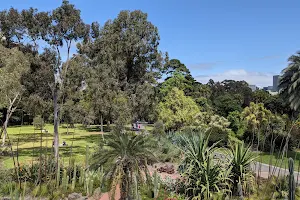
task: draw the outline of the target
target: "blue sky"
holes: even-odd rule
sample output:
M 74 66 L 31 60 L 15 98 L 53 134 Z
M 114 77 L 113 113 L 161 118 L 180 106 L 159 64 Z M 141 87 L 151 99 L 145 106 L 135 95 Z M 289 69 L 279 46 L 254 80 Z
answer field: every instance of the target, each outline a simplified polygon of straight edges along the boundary
M 225 79 L 245 80 L 251 84 L 262 86 L 272 85 L 272 74 L 279 74 L 287 64 L 287 58 L 300 49 L 300 29 L 299 22 L 300 14 L 299 10 L 300 6 L 300 0 L 249 0 L 245 1 L 237 0 L 187 0 L 183 1 L 175 0 L 154 0 L 150 1 L 140 0 L 125 0 L 106 1 L 84 0 L 71 0 L 82 12 L 82 17 L 87 24 L 97 20 L 102 25 L 106 20 L 115 18 L 120 10 L 130 10 L 139 9 L 147 13 L 150 21 L 158 27 L 161 37 L 160 50 L 169 52 L 170 57 L 179 59 L 189 67 L 194 77 L 201 82 L 205 82 L 211 78 L 218 81 Z M 7 9 L 12 6 L 21 9 L 31 7 L 35 7 L 41 10 L 50 10 L 60 5 L 62 0 L 11 0 L 1 2 L 0 9 Z

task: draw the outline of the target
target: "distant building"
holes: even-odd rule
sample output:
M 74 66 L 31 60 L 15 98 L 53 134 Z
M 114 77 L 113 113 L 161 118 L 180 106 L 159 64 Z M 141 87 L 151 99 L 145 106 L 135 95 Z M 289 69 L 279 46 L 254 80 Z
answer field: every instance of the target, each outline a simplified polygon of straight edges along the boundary
M 253 92 L 259 89 L 258 88 L 256 85 L 249 85 L 249 87 L 252 91 Z
M 273 86 L 272 91 L 274 92 L 278 92 L 279 88 L 278 90 L 279 80 L 279 75 L 274 75 L 273 78 Z
M 263 90 L 268 91 L 273 91 L 273 86 L 266 86 L 268 87 L 263 87 Z

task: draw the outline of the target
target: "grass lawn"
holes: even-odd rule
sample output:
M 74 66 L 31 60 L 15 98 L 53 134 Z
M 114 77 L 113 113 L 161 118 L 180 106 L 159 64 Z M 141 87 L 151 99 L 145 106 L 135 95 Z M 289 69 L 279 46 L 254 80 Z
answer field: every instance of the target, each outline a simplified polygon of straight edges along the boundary
M 292 159 L 294 159 L 294 167 L 295 171 L 296 171 L 300 171 L 300 169 L 298 170 L 299 166 L 300 158 L 300 151 L 298 150 L 294 150 L 296 151 L 289 151 L 284 157 L 282 164 L 281 163 L 282 153 L 279 153 L 277 152 L 272 155 L 269 155 L 271 154 L 265 152 L 255 153 L 258 156 L 257 161 L 260 162 L 267 164 L 271 163 L 270 162 L 270 159 L 272 159 L 271 164 L 272 165 L 279 167 L 281 166 L 283 168 L 288 168 L 288 160 L 291 156 Z M 277 159 L 277 163 L 276 161 Z
M 13 145 L 12 147 L 14 152 L 16 152 L 18 143 L 19 160 L 20 164 L 29 164 L 33 161 L 39 158 L 40 152 L 49 154 L 53 153 L 52 143 L 53 141 L 53 125 L 47 124 L 44 129 L 48 130 L 48 134 L 43 133 L 39 130 L 35 130 L 32 125 L 24 126 L 18 126 L 8 127 L 8 135 Z M 60 158 L 64 163 L 68 163 L 71 155 L 75 158 L 76 163 L 84 163 L 86 152 L 86 148 L 87 144 L 90 148 L 91 153 L 102 139 L 102 135 L 100 131 L 100 125 L 95 125 L 88 127 L 90 128 L 85 128 L 81 125 L 75 125 L 75 128 L 67 128 L 64 124 L 59 127 L 60 140 L 59 142 L 61 145 L 64 140 L 68 145 L 64 147 L 60 146 Z M 2 156 L 2 158 L 0 154 L 0 165 L 2 161 L 5 168 L 13 168 L 13 160 L 11 156 Z M 151 131 L 153 127 L 152 125 L 147 125 L 144 130 Z M 108 132 L 107 128 L 104 124 L 104 133 Z M 130 131 L 131 124 L 125 127 Z M 0 147 L 0 153 L 3 148 L 4 147 Z M 11 152 L 10 149 L 6 149 L 6 151 Z M 105 133 L 103 136 L 105 137 Z
M 19 141 L 18 149 L 19 155 L 19 162 L 23 164 L 30 163 L 36 159 L 40 157 L 40 152 L 45 153 L 51 154 L 53 151 L 52 145 L 53 139 L 53 125 L 47 124 L 45 128 L 49 133 L 43 133 L 39 130 L 35 130 L 32 125 L 24 126 L 16 126 L 8 128 L 8 135 L 13 144 L 12 148 L 16 153 L 17 147 L 18 139 Z M 60 147 L 60 157 L 64 162 L 68 162 L 71 155 L 71 148 L 72 150 L 72 156 L 75 158 L 76 162 L 83 162 L 85 158 L 87 145 L 92 149 L 97 146 L 99 140 L 102 140 L 102 135 L 99 126 L 92 126 L 88 128 L 84 128 L 80 125 L 77 125 L 76 128 L 69 128 L 69 132 L 67 135 L 67 128 L 63 125 L 59 127 L 60 139 L 60 145 L 64 140 L 68 145 L 64 147 Z M 4 167 L 9 168 L 13 167 L 13 159 L 9 156 L 0 156 L 0 162 L 3 161 Z M 42 149 L 41 146 L 41 139 L 42 141 Z
M 294 161 L 294 167 L 295 171 L 299 171 L 300 173 L 300 149 L 292 151 L 290 151 L 284 156 L 283 161 L 284 162 L 281 162 L 282 158 L 282 153 L 275 152 L 273 155 L 268 154 L 270 153 L 264 152 L 254 152 L 254 155 L 258 157 L 257 158 L 256 161 L 259 162 L 266 164 L 270 164 L 274 166 L 275 166 L 288 169 L 288 159 L 291 157 Z M 229 150 L 225 148 L 220 148 L 219 147 L 218 152 L 227 155 L 225 154 L 229 153 Z M 270 163 L 270 159 L 271 159 L 271 163 Z

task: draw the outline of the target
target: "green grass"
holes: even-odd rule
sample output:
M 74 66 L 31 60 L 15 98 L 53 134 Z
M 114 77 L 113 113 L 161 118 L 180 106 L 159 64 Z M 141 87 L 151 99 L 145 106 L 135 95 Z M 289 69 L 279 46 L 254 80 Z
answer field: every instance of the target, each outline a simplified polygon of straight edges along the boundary
M 49 134 L 43 133 L 39 130 L 35 130 L 33 126 L 18 126 L 10 127 L 7 129 L 10 140 L 13 144 L 12 148 L 16 155 L 17 145 L 18 143 L 19 162 L 23 164 L 30 163 L 35 160 L 40 156 L 40 152 L 45 153 L 47 152 L 50 155 L 53 151 L 52 145 L 53 139 L 53 125 L 47 124 L 45 128 Z M 78 124 L 75 128 L 69 128 L 69 132 L 67 135 L 67 128 L 62 125 L 59 129 L 60 139 L 60 145 L 65 140 L 68 146 L 64 147 L 60 147 L 60 157 L 64 162 L 68 162 L 69 158 L 71 155 L 71 148 L 72 150 L 72 157 L 74 157 L 77 162 L 81 162 L 84 160 L 86 152 L 86 148 L 87 144 L 92 149 L 97 146 L 102 137 L 99 126 L 92 126 L 89 128 L 84 128 Z M 0 162 L 3 161 L 4 167 L 9 168 L 13 167 L 13 160 L 11 156 L 0 156 Z M 42 141 L 42 149 L 41 146 L 41 139 Z
M 295 171 L 298 171 L 300 164 L 300 148 L 299 150 L 289 151 L 288 152 L 284 157 L 282 162 L 281 163 L 282 157 L 282 153 L 275 152 L 273 155 L 269 155 L 271 154 L 267 152 L 254 152 L 254 155 L 257 156 L 256 161 L 259 162 L 266 164 L 272 164 L 271 165 L 283 168 L 288 168 L 288 159 L 291 157 L 294 161 L 294 167 Z M 228 149 L 224 148 L 219 148 L 217 152 L 222 153 L 226 155 L 229 151 Z M 271 159 L 271 163 L 270 163 L 270 159 Z
M 288 153 L 284 156 L 282 164 L 281 163 L 282 157 L 282 153 L 280 152 L 281 153 L 276 152 L 272 155 L 266 152 L 254 153 L 258 156 L 257 161 L 260 162 L 267 164 L 269 164 L 271 158 L 272 162 L 271 165 L 278 166 L 276 167 L 288 168 L 288 160 L 291 156 L 292 159 L 294 159 L 295 171 L 298 171 L 300 159 L 300 152 L 299 150 L 295 151 L 297 150 L 293 151 L 288 151 Z M 277 159 L 277 163 L 276 161 Z M 299 170 L 300 172 L 300 169 Z
M 12 148 L 16 155 L 17 149 L 17 142 L 18 144 L 19 162 L 22 164 L 29 164 L 35 160 L 39 158 L 41 151 L 44 155 L 46 151 L 49 156 L 53 151 L 52 145 L 53 139 L 53 125 L 47 124 L 44 129 L 48 130 L 48 134 L 43 133 L 39 130 L 35 130 L 32 125 L 24 126 L 18 126 L 8 127 L 8 134 L 9 138 L 13 145 Z M 81 125 L 75 125 L 75 128 L 71 128 L 67 129 L 65 125 L 61 125 L 59 128 L 60 139 L 59 143 L 66 142 L 68 146 L 64 147 L 60 147 L 60 157 L 64 163 L 68 163 L 70 156 L 72 156 L 78 164 L 84 162 L 86 153 L 86 146 L 88 145 L 92 151 L 99 143 L 102 138 L 99 125 L 93 125 L 88 128 L 85 128 Z M 5 168 L 13 168 L 13 160 L 11 156 L 0 156 L 0 165 L 2 161 Z M 144 128 L 148 131 L 151 131 L 153 127 L 150 125 L 148 125 Z M 108 132 L 108 128 L 104 125 L 104 132 L 107 133 Z M 125 127 L 129 130 L 132 127 L 129 125 Z M 0 147 L 0 153 L 2 149 L 3 151 L 3 147 Z M 41 138 L 42 140 L 42 146 L 41 143 Z M 9 153 L 11 152 L 9 148 Z

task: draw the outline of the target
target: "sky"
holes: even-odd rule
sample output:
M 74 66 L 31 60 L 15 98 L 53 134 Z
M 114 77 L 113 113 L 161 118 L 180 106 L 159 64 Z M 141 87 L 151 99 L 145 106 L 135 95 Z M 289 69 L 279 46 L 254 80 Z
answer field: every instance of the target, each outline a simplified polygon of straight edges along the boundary
M 69 0 L 81 11 L 82 17 L 87 24 L 97 20 L 102 25 L 109 19 L 115 19 L 121 10 L 134 10 L 138 9 L 148 13 L 148 20 L 158 27 L 161 39 L 159 49 L 164 52 L 168 52 L 170 57 L 178 59 L 188 67 L 196 80 L 205 83 L 210 79 L 221 81 L 225 79 L 245 80 L 250 84 L 255 84 L 260 87 L 272 85 L 272 76 L 280 73 L 288 65 L 287 58 L 300 49 L 300 28 L 299 24 L 300 12 L 300 0 L 294 0 L 181 0 L 154 0 L 150 1 L 142 0 L 118 0 L 112 1 L 102 0 Z M 13 7 L 20 9 L 35 7 L 42 11 L 51 10 L 59 6 L 63 0 L 11 0 L 1 2 L 0 6 L 1 10 Z

